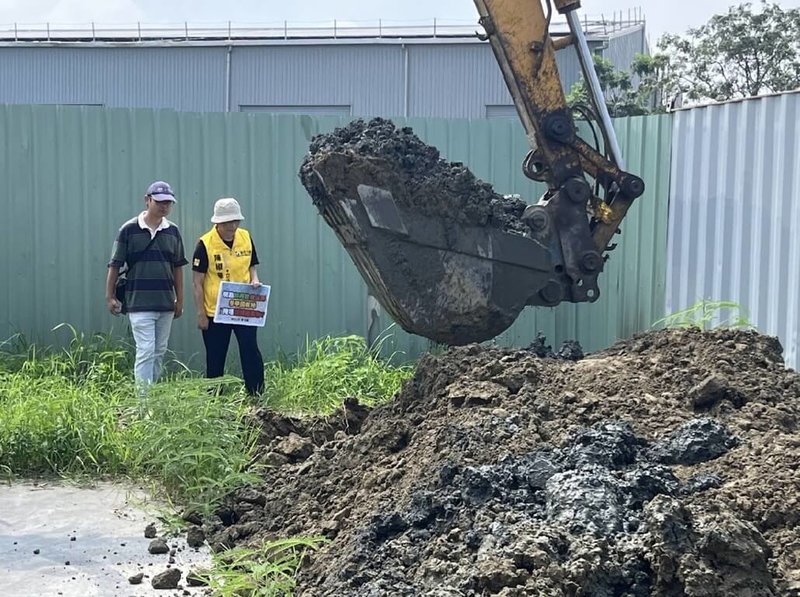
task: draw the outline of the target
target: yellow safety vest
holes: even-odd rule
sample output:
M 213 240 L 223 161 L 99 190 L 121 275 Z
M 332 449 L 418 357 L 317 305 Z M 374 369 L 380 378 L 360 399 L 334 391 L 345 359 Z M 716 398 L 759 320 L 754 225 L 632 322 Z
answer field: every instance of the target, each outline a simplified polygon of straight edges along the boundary
M 249 283 L 250 279 L 249 271 L 253 250 L 252 241 L 248 231 L 241 228 L 236 230 L 232 247 L 228 247 L 221 238 L 215 227 L 199 238 L 206 248 L 208 259 L 208 268 L 206 272 L 203 285 L 204 293 L 204 305 L 206 313 L 209 317 L 213 316 L 216 310 L 217 298 L 222 281 Z

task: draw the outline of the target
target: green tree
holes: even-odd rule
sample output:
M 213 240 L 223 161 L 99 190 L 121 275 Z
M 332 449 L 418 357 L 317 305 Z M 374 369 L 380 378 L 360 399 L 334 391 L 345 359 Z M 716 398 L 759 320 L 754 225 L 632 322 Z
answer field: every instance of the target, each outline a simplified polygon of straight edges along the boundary
M 608 109 L 612 116 L 638 115 L 664 111 L 676 97 L 684 96 L 691 101 L 713 100 L 721 101 L 800 88 L 800 9 L 786 9 L 762 0 L 759 11 L 754 11 L 750 2 L 730 8 L 727 13 L 715 15 L 702 27 L 689 29 L 685 36 L 667 34 L 659 40 L 657 52 L 652 55 L 636 55 L 629 72 L 617 70 L 611 62 L 599 56 L 594 56 L 595 68 L 606 98 Z M 584 81 L 578 81 L 567 96 L 568 104 L 590 103 Z
M 652 55 L 646 54 L 637 54 L 631 66 L 631 72 L 638 80 L 638 84 L 635 89 L 635 101 L 642 106 L 648 106 L 650 112 L 664 112 L 670 104 L 682 91 L 679 85 L 678 75 L 669 56 L 664 53 L 657 53 Z
M 607 58 L 593 54 L 594 64 L 610 115 L 614 117 L 640 115 L 664 111 L 665 107 L 661 99 L 664 95 L 665 88 L 669 86 L 669 62 L 666 56 L 636 55 L 630 72 L 618 70 Z M 580 80 L 574 84 L 567 96 L 567 102 L 571 107 L 581 104 L 590 105 L 589 93 L 584 81 Z
M 659 50 L 669 57 L 670 66 L 681 88 L 690 100 L 713 100 L 720 101 L 800 88 L 800 9 L 784 9 L 778 4 L 762 0 L 759 11 L 755 11 L 749 2 L 730 8 L 727 13 L 713 16 L 704 26 L 688 30 L 687 36 L 665 35 L 658 41 Z

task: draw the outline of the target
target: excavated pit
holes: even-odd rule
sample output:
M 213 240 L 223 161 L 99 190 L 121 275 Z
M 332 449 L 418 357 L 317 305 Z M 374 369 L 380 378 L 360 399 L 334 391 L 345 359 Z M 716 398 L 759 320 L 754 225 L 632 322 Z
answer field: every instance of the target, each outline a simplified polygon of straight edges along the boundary
M 527 304 L 557 304 L 559 298 L 542 298 L 558 284 L 550 246 L 532 238 L 530 228 L 520 219 L 527 205 L 520 199 L 496 194 L 489 184 L 476 178 L 463 164 L 443 160 L 437 149 L 425 144 L 408 128 L 398 128 L 390 121 L 377 118 L 370 121 L 357 120 L 328 134 L 315 136 L 300 170 L 300 179 L 328 224 L 336 233 L 370 289 L 394 320 L 407 331 L 445 344 L 459 345 L 491 339 L 508 328 Z
M 238 491 L 218 515 L 204 522 L 206 531 L 215 549 L 296 535 L 325 535 L 330 541 L 310 558 L 300 573 L 298 594 L 305 596 L 649 596 L 800 596 L 800 475 L 797 464 L 800 441 L 800 376 L 785 368 L 778 340 L 747 331 L 661 330 L 641 335 L 579 360 L 574 345 L 563 358 L 542 358 L 543 341 L 523 350 L 465 346 L 422 359 L 415 376 L 391 403 L 369 411 L 350 401 L 338 415 L 325 419 L 290 419 L 263 411 L 263 461 L 271 464 L 261 487 Z

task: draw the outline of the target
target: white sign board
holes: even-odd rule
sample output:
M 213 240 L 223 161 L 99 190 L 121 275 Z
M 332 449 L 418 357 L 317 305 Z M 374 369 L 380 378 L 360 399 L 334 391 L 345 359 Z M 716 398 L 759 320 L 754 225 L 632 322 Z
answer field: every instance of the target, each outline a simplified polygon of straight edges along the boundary
M 213 320 L 216 323 L 244 325 L 263 327 L 266 321 L 267 309 L 271 287 L 267 285 L 254 286 L 250 284 L 228 282 L 222 281 L 218 295 L 215 313 Z

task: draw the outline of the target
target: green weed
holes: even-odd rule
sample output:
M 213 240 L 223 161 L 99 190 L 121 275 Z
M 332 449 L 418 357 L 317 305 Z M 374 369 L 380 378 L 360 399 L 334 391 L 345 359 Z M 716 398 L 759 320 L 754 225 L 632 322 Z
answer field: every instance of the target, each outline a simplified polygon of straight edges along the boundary
M 185 379 L 155 385 L 144 401 L 136 400 L 123 419 L 123 443 L 126 449 L 124 461 L 134 476 L 153 478 L 166 490 L 167 496 L 179 498 L 187 507 L 206 513 L 231 489 L 258 482 L 257 471 L 249 467 L 256 445 L 258 431 L 247 415 L 251 406 L 245 394 L 225 394 L 217 391 L 220 381 L 213 383 L 199 379 Z
M 265 404 L 274 410 L 312 414 L 328 414 L 340 406 L 345 398 L 354 397 L 366 405 L 373 406 L 387 401 L 400 389 L 402 382 L 412 375 L 414 368 L 408 365 L 394 366 L 381 356 L 381 344 L 368 347 L 364 339 L 358 336 L 329 337 L 307 342 L 304 350 L 291 359 L 284 358 L 267 364 L 265 370 Z
M 52 329 L 55 334 L 64 329 L 69 332 L 69 339 L 61 349 L 43 348 L 31 343 L 20 333 L 0 343 L 0 372 L 23 372 L 30 377 L 39 378 L 54 376 L 62 376 L 76 383 L 99 382 L 105 386 L 113 388 L 131 372 L 133 363 L 132 350 L 127 344 L 106 334 L 97 333 L 87 336 L 68 324 L 61 324 Z
M 750 328 L 755 327 L 749 321 L 745 310 L 738 303 L 731 301 L 712 301 L 704 299 L 685 309 L 671 314 L 655 322 L 652 327 L 682 328 L 695 327 L 705 331 L 716 327 L 739 328 Z
M 307 553 L 316 550 L 327 540 L 323 537 L 297 537 L 267 543 L 257 548 L 236 548 L 214 555 L 212 563 L 212 569 L 203 577 L 216 596 L 223 597 L 283 597 L 292 595 L 296 585 L 295 577 Z
M 71 338 L 62 350 L 39 349 L 18 336 L 0 346 L 0 472 L 4 476 L 127 476 L 150 480 L 168 498 L 209 510 L 229 491 L 254 480 L 254 472 L 247 471 L 258 434 L 246 415 L 249 405 L 238 390 L 240 382 L 230 377 L 214 381 L 190 378 L 188 374 L 175 375 L 172 380 L 154 385 L 145 402 L 134 394 L 130 368 L 130 349 L 104 335 L 83 336 L 70 326 L 62 326 L 71 332 Z
M 129 369 L 126 349 L 106 336 L 99 334 L 88 337 L 78 334 L 74 328 L 63 326 L 72 333 L 69 343 L 61 350 L 42 349 L 27 342 L 23 336 L 17 335 L 0 345 L 0 468 L 16 475 L 89 475 L 124 474 L 126 467 L 122 459 L 122 440 L 118 429 L 117 406 L 131 396 L 130 384 L 123 383 Z
M 24 368 L 19 373 L 0 373 L 0 466 L 19 475 L 41 475 L 122 474 L 127 470 L 123 460 L 123 438 L 120 433 L 114 405 L 124 400 L 122 394 L 89 383 L 79 386 L 61 375 L 33 377 Z

